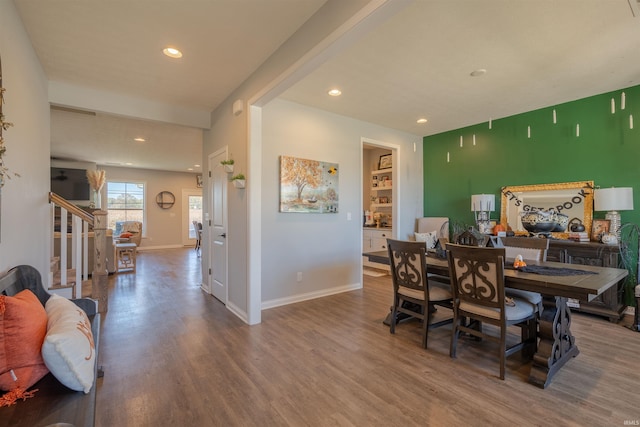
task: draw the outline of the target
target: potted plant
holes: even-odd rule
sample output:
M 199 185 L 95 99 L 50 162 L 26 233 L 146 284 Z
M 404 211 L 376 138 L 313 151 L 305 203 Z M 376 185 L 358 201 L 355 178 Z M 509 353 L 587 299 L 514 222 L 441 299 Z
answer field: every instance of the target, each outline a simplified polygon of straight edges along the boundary
M 246 183 L 246 179 L 244 175 L 241 173 L 232 177 L 231 180 L 236 188 L 245 188 Z
M 234 169 L 234 161 L 233 159 L 229 159 L 227 160 L 223 160 L 220 162 L 223 166 L 225 170 L 225 172 L 230 173 L 232 173 Z

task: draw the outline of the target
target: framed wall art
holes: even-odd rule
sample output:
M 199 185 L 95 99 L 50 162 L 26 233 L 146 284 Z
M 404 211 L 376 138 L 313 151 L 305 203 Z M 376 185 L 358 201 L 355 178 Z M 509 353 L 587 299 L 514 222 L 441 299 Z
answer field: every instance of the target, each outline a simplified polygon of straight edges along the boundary
M 379 163 L 378 168 L 380 170 L 384 169 L 388 169 L 392 167 L 392 154 L 389 154 L 385 155 L 381 155 L 379 159 Z
M 609 232 L 610 225 L 610 221 L 605 219 L 593 219 L 592 223 L 592 227 L 591 240 L 595 242 L 600 242 L 602 238 L 602 235 Z
M 338 193 L 339 171 L 338 164 L 314 160 L 304 159 L 288 156 L 280 156 L 280 212 L 315 213 L 338 213 Z

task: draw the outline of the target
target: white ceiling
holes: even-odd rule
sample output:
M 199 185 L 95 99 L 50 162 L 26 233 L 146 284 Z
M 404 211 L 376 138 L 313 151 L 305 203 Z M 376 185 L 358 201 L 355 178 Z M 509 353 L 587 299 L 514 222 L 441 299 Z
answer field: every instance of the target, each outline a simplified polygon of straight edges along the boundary
M 420 136 L 429 135 L 630 86 L 640 84 L 640 15 L 636 0 L 416 0 L 285 92 L 283 98 Z M 80 0 L 14 0 L 49 80 L 77 85 L 195 109 L 212 111 L 321 6 L 326 0 Z M 173 125 L 154 130 L 158 123 L 137 121 L 100 114 L 94 116 L 58 111 L 52 111 L 52 155 L 79 158 L 103 164 L 132 163 L 133 167 L 173 170 L 183 170 L 201 161 L 200 130 Z M 168 43 L 183 49 L 185 56 L 175 63 L 158 53 Z M 132 145 L 132 135 L 153 135 L 146 144 Z M 338 85 L 344 94 L 336 99 L 326 96 L 327 89 Z M 472 70 L 487 69 L 484 76 L 470 77 Z M 414 121 L 425 116 L 429 123 L 420 126 Z M 142 149 L 146 146 L 154 151 L 152 155 Z

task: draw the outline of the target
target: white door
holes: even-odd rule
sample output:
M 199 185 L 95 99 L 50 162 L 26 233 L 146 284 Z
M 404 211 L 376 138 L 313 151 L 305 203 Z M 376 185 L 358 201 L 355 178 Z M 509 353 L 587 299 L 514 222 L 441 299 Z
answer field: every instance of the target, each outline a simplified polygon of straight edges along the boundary
M 220 162 L 227 159 L 227 149 L 225 148 L 209 156 L 209 170 L 211 173 L 209 187 L 211 190 L 211 208 L 210 231 L 210 251 L 209 249 L 211 270 L 210 279 L 210 290 L 212 295 L 221 301 L 226 304 L 227 298 L 227 246 L 226 242 L 227 222 L 227 194 L 228 176 Z

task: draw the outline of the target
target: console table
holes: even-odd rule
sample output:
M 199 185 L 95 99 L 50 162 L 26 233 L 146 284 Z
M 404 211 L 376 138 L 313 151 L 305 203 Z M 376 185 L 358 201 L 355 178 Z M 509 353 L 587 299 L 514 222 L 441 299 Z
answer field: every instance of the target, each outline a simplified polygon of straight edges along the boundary
M 606 245 L 601 243 L 587 242 L 576 242 L 568 240 L 558 240 L 552 239 L 549 243 L 549 247 L 546 260 L 565 263 L 617 268 L 619 264 L 619 247 L 615 245 Z M 623 302 L 623 281 L 607 290 L 592 301 L 570 299 L 568 303 L 572 310 L 608 317 L 611 322 L 619 322 L 627 306 Z

